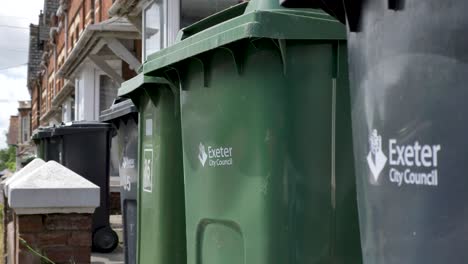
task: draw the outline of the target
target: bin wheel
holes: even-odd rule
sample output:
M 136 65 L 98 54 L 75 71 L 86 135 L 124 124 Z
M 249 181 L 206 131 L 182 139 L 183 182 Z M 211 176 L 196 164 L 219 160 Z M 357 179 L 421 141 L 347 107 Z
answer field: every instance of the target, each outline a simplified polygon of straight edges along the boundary
M 113 251 L 118 245 L 119 242 L 118 237 L 116 232 L 109 227 L 101 227 L 94 231 L 93 235 L 92 246 L 94 252 L 105 253 L 109 253 Z

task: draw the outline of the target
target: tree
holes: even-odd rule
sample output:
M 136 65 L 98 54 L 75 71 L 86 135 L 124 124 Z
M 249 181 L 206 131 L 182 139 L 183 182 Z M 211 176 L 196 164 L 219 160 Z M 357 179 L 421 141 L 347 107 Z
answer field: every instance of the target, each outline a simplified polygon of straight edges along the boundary
M 0 171 L 5 170 L 3 169 L 8 169 L 13 172 L 16 170 L 16 148 L 13 146 L 9 146 L 8 148 L 2 149 L 0 151 Z

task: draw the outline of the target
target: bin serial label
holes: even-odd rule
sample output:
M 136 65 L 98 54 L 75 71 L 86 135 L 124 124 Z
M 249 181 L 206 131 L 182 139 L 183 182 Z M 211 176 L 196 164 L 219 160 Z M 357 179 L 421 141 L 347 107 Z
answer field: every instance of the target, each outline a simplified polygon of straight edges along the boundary
M 136 181 L 134 176 L 132 174 L 126 173 L 124 175 L 120 175 L 121 179 L 121 185 L 125 191 L 131 191 L 131 184 Z M 123 170 L 121 170 L 127 172 L 127 169 L 134 169 L 135 167 L 135 160 L 127 157 L 123 157 L 123 160 L 121 166 Z
M 389 139 L 388 144 L 388 156 L 383 153 L 382 146 L 382 138 L 374 128 L 369 138 L 369 152 L 367 156 L 367 161 L 371 174 L 370 182 L 373 184 L 378 184 L 381 172 L 383 171 L 388 162 L 389 170 L 388 177 L 389 181 L 395 184 L 399 187 L 403 185 L 438 186 L 438 161 L 441 149 L 441 145 L 435 145 L 421 144 L 416 140 L 414 144 L 404 145 L 399 145 L 397 139 Z
M 210 167 L 229 166 L 233 165 L 232 151 L 232 147 L 228 147 L 220 146 L 219 147 L 209 146 L 205 147 L 204 143 L 199 143 L 199 150 L 198 159 L 204 168 L 206 164 Z
M 146 192 L 152 192 L 153 180 L 152 168 L 153 160 L 153 149 L 146 149 L 144 150 L 143 171 L 143 190 Z

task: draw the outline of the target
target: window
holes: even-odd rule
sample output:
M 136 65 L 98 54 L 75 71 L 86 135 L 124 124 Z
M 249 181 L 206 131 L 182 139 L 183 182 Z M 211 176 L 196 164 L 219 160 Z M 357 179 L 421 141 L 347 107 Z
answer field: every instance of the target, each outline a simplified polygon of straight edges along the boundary
M 62 105 L 62 122 L 66 123 L 70 121 L 69 119 L 68 121 L 68 116 L 70 112 L 69 106 L 68 103 L 66 103 Z
M 70 116 L 71 116 L 70 119 L 71 121 L 75 121 L 75 99 L 73 95 L 70 100 L 71 100 L 70 105 L 71 105 Z
M 239 0 L 214 0 L 206 1 L 182 0 L 178 1 L 174 0 L 154 0 L 143 10 L 143 50 L 142 58 L 145 61 L 149 55 L 174 43 L 178 32 L 182 28 L 188 26 L 198 21 L 239 3 Z
M 118 87 L 115 86 L 115 84 L 111 78 L 106 75 L 100 75 L 99 78 L 100 83 L 99 96 L 99 113 L 111 107 L 113 103 L 114 100 L 117 96 Z
M 21 119 L 22 124 L 21 124 L 22 142 L 28 142 L 29 140 L 29 129 L 30 131 L 29 124 L 29 116 L 23 116 Z
M 75 91 L 76 96 L 75 103 L 76 108 L 75 111 L 75 116 L 78 121 L 84 120 L 84 113 L 85 115 L 84 106 L 84 80 L 82 79 L 78 79 L 76 80 Z
M 144 38 L 143 43 L 143 59 L 146 60 L 148 56 L 157 51 L 158 51 L 166 46 L 167 37 L 166 36 L 167 21 L 166 17 L 167 9 L 166 0 L 156 0 L 144 9 L 143 20 L 143 34 Z
M 74 121 L 74 112 L 75 108 L 74 103 L 75 105 L 74 99 L 75 98 L 71 97 L 65 101 L 62 106 L 62 122 L 66 123 L 69 122 Z

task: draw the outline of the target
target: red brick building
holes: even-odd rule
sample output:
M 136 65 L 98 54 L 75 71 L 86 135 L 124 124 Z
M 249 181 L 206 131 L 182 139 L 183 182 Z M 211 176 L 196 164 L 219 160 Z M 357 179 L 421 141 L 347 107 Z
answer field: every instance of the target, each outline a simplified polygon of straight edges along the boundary
M 35 66 L 35 57 L 30 57 L 30 71 L 28 85 L 32 99 L 32 130 L 41 125 L 48 125 L 77 120 L 84 120 L 91 121 L 98 120 L 100 112 L 110 106 L 116 96 L 118 88 L 123 81 L 135 75 L 135 71 L 140 65 L 141 52 L 140 35 L 139 30 L 125 18 L 110 18 L 108 12 L 114 1 L 110 0 L 45 0 L 44 13 L 40 15 L 39 26 L 31 26 L 31 35 L 37 35 L 37 31 L 48 31 L 45 39 L 40 39 L 38 46 L 41 52 L 39 67 Z M 30 44 L 30 50 L 34 48 Z
M 175 42 L 179 30 L 207 16 L 240 2 L 239 0 L 225 0 L 214 5 L 205 0 L 183 0 L 177 1 L 165 0 L 44 0 L 44 11 L 39 17 L 38 25 L 31 25 L 30 57 L 29 61 L 28 84 L 32 99 L 32 130 L 41 125 L 47 125 L 76 120 L 84 120 L 91 121 L 99 119 L 100 112 L 108 108 L 112 103 L 122 82 L 134 76 L 141 65 L 142 58 Z
M 183 0 L 177 1 L 163 0 L 44 0 L 44 11 L 39 16 L 39 25 L 31 25 L 29 66 L 28 71 L 28 86 L 32 100 L 31 126 L 33 131 L 39 127 L 74 121 L 98 121 L 101 112 L 109 108 L 116 97 L 121 83 L 135 76 L 143 61 L 149 55 L 174 43 L 181 27 L 187 26 L 207 16 L 238 3 L 240 0 L 225 0 L 215 6 L 204 0 Z M 118 146 L 113 142 L 111 153 L 111 176 L 118 176 Z M 118 182 L 118 177 L 111 177 L 111 182 Z
M 18 144 L 19 128 L 18 130 L 19 124 L 19 117 L 16 115 L 12 116 L 10 116 L 9 127 L 8 133 L 7 136 L 7 144 L 10 145 L 16 146 Z
M 10 117 L 9 129 L 7 137 L 7 144 L 16 148 L 16 168 L 19 169 L 28 161 L 34 156 L 34 149 L 31 143 L 31 101 L 19 101 L 18 114 Z

